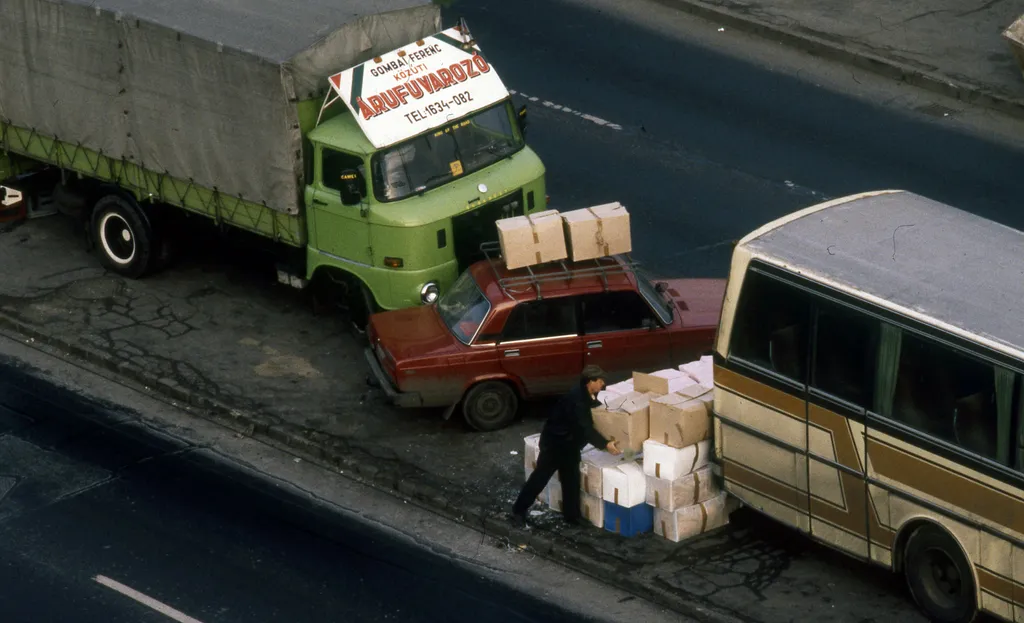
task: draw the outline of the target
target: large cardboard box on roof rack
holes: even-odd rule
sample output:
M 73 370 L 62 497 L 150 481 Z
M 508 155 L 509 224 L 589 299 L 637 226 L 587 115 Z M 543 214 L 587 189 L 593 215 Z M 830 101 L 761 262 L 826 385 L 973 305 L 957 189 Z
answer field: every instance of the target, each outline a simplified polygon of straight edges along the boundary
M 1024 15 L 1020 15 L 1003 33 L 1003 37 L 1007 40 L 1016 59 L 1018 66 L 1024 75 Z
M 630 216 L 626 208 L 619 203 L 615 202 L 563 213 L 561 217 L 565 224 L 565 234 L 569 241 L 570 257 L 575 262 L 631 252 Z
M 557 210 L 548 210 L 529 215 L 507 218 L 496 221 L 501 251 L 507 269 L 513 269 L 566 259 L 567 255 L 565 238 L 561 219 Z

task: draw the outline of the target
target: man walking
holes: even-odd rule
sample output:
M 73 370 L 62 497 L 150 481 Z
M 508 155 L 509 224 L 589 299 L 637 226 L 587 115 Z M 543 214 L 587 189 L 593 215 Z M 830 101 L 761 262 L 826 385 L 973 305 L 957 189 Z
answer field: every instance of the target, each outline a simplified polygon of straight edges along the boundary
M 523 487 L 513 507 L 512 522 L 518 527 L 525 527 L 526 512 L 554 474 L 558 472 L 563 492 L 563 518 L 568 523 L 576 525 L 580 524 L 580 472 L 581 450 L 588 442 L 597 448 L 603 448 L 615 456 L 621 453 L 615 443 L 606 439 L 594 429 L 591 408 L 600 405 L 595 397 L 606 385 L 604 372 L 599 366 L 589 365 L 583 369 L 579 383 L 559 400 L 542 429 L 536 468 Z

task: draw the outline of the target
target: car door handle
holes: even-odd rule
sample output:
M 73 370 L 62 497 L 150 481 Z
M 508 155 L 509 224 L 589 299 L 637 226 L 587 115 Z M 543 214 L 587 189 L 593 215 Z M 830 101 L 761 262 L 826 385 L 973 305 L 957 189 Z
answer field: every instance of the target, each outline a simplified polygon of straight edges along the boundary
M 506 357 L 517 357 L 521 354 L 520 353 L 519 349 L 512 349 L 508 350 L 505 350 L 504 353 Z
M 323 206 L 327 206 L 327 203 L 321 200 L 317 199 L 313 199 L 313 204 Z
M 587 348 L 601 348 L 603 345 L 602 341 L 598 340 L 594 340 L 596 341 L 590 341 L 586 343 Z

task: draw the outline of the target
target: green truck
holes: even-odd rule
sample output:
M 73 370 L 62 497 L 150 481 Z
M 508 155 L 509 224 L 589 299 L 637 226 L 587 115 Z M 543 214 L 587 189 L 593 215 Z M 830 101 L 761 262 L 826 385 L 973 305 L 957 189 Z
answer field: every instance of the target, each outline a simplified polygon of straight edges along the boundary
M 184 214 L 263 236 L 279 251 L 278 280 L 296 287 L 323 286 L 364 313 L 433 302 L 478 255 L 480 243 L 496 239 L 494 220 L 546 209 L 544 165 L 525 142 L 525 108 L 514 110 L 510 95 L 464 24 L 442 31 L 440 8 L 426 0 L 4 0 L 0 5 L 0 169 L 8 174 L 38 171 L 53 181 L 47 196 L 65 211 L 81 215 L 90 243 L 108 270 L 136 279 L 165 265 L 171 247 L 163 224 Z M 18 191 L 23 175 L 0 183 Z

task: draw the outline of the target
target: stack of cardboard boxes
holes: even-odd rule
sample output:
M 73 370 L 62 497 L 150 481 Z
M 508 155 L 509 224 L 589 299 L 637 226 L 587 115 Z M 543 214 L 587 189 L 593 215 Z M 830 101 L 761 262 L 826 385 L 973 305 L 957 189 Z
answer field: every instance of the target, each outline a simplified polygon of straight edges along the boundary
M 676 542 L 727 524 L 728 519 L 727 496 L 717 486 L 710 463 L 713 447 L 711 414 L 713 391 L 713 370 L 710 356 L 675 369 L 663 370 L 651 374 L 635 373 L 632 379 L 608 387 L 597 397 L 603 406 L 593 410 L 595 426 L 606 438 L 614 439 L 624 452 L 617 457 L 596 449 L 584 452 L 581 463 L 581 507 L 585 518 L 595 525 L 627 537 L 650 531 Z M 560 511 L 562 488 L 555 477 L 540 500 Z M 531 471 L 530 460 L 536 461 L 536 436 L 527 437 L 527 478 Z
M 553 209 L 528 215 L 497 220 L 500 247 L 505 264 L 510 270 L 570 258 L 575 262 L 631 252 L 631 239 L 629 215 L 625 207 L 618 203 L 611 203 L 563 213 Z

